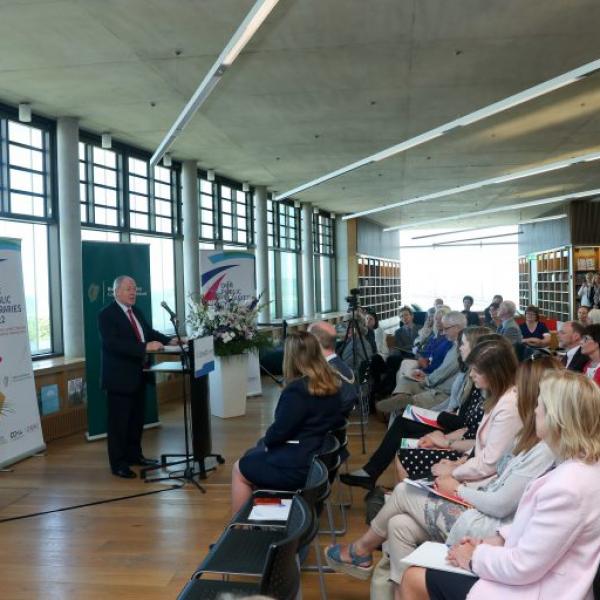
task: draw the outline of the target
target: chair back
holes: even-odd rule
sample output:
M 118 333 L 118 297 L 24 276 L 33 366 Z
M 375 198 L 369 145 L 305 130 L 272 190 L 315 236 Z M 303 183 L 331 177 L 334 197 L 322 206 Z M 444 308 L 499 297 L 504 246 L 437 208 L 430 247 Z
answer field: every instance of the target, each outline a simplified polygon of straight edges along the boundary
M 300 542 L 304 539 L 312 527 L 312 512 L 304 499 L 297 495 L 293 499 L 286 527 L 286 538 L 271 545 L 268 552 L 262 577 L 260 593 L 278 600 L 293 600 L 297 595 L 300 585 L 300 567 L 297 558 L 297 554 Z
M 328 470 L 324 463 L 316 457 L 310 468 L 304 488 L 298 491 L 304 499 L 309 507 L 315 507 L 327 497 L 329 493 L 329 475 Z
M 330 472 L 338 467 L 340 444 L 336 437 L 331 433 L 327 433 L 320 450 L 316 453 L 315 457 L 321 461 L 326 467 L 329 473 Z

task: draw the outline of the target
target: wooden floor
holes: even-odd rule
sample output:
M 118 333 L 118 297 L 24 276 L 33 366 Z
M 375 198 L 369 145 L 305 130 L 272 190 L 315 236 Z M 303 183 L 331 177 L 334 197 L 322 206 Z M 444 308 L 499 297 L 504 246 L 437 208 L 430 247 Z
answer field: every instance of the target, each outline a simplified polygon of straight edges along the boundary
M 174 600 L 230 517 L 230 473 L 232 464 L 246 448 L 250 447 L 271 422 L 278 391 L 274 384 L 263 381 L 266 395 L 248 400 L 248 414 L 244 417 L 224 420 L 212 417 L 213 449 L 225 455 L 226 463 L 204 481 L 208 493 L 202 494 L 191 486 L 137 498 L 0 523 L 0 599 L 5 600 L 57 600 L 74 599 L 105 600 L 115 598 L 126 600 Z M 0 472 L 0 520 L 12 517 L 161 489 L 159 484 L 145 484 L 139 480 L 122 480 L 111 475 L 107 465 L 105 440 L 88 444 L 80 434 L 50 443 L 45 456 L 30 458 L 14 466 L 12 472 Z M 167 403 L 161 407 L 162 427 L 144 432 L 144 450 L 147 457 L 182 450 L 181 408 Z M 326 575 L 330 600 L 356 600 L 369 598 L 369 585 L 343 575 Z M 364 530 L 364 505 L 361 490 L 354 493 L 354 505 L 350 512 L 350 529 L 346 539 Z M 307 600 L 319 598 L 317 575 L 303 574 L 303 597 Z M 350 437 L 350 468 L 363 464 L 358 437 Z M 369 449 L 373 450 L 384 431 L 383 424 L 370 420 Z M 322 537 L 322 545 L 329 543 L 329 538 Z

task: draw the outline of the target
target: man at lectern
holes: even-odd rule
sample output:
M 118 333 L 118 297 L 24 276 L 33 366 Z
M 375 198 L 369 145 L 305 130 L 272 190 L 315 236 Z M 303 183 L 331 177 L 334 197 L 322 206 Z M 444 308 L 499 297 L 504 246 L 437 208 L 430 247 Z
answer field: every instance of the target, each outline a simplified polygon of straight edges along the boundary
M 144 457 L 141 446 L 144 418 L 145 394 L 145 375 L 143 371 L 147 352 L 159 350 L 165 345 L 176 345 L 176 338 L 172 339 L 151 328 L 140 310 L 135 307 L 137 287 L 133 278 L 122 274 L 114 280 L 113 286 L 114 302 L 102 309 L 98 318 L 102 357 L 101 366 L 101 386 L 107 393 L 107 431 L 109 463 L 113 474 L 125 478 L 136 478 L 136 473 L 130 469 L 130 465 L 155 466 L 158 462 Z

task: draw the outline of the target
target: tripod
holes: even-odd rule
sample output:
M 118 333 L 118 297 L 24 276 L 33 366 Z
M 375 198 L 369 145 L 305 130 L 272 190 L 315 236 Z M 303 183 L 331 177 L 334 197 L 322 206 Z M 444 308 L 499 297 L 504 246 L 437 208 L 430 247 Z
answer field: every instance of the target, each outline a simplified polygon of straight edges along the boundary
M 362 446 L 362 453 L 366 454 L 365 425 L 369 412 L 368 398 L 365 404 L 363 385 L 368 382 L 369 372 L 368 355 L 365 344 L 365 339 L 362 333 L 360 325 L 356 317 L 357 303 L 357 299 L 355 295 L 348 298 L 351 317 L 348 321 L 344 338 L 339 350 L 340 356 L 351 337 L 352 347 L 352 370 L 358 386 L 359 396 L 358 403 L 360 431 Z M 357 358 L 357 339 L 360 343 L 364 360 L 358 363 Z
M 177 339 L 180 351 L 180 355 L 182 378 L 183 409 L 184 425 L 185 455 L 161 455 L 161 462 L 160 466 L 146 468 L 141 471 L 141 476 L 145 478 L 148 472 L 176 465 L 184 464 L 184 469 L 171 472 L 166 476 L 149 479 L 145 479 L 145 482 L 150 483 L 162 481 L 175 480 L 181 481 L 184 485 L 191 482 L 201 493 L 206 493 L 206 489 L 197 482 L 195 477 L 206 478 L 206 470 L 212 470 L 212 468 L 206 469 L 202 461 L 199 471 L 194 470 L 194 459 L 190 455 L 190 439 L 189 426 L 190 422 L 189 413 L 191 409 L 191 404 L 186 383 L 186 374 L 192 373 L 189 352 L 184 348 L 183 341 L 178 331 L 179 322 L 175 314 L 171 314 L 170 319 L 175 329 Z M 169 463 L 165 460 L 169 456 L 176 457 L 184 457 L 184 459 Z M 225 460 L 219 455 L 214 455 L 221 465 Z

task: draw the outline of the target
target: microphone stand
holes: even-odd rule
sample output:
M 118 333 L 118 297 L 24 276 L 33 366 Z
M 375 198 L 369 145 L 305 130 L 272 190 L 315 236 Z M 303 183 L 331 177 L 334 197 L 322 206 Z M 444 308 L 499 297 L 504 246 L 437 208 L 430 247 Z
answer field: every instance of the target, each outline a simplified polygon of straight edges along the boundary
M 191 366 L 188 352 L 184 348 L 183 341 L 179 333 L 179 321 L 176 315 L 169 310 L 170 320 L 174 328 L 180 351 L 180 358 L 182 370 L 182 385 L 184 428 L 185 450 L 184 460 L 173 463 L 167 463 L 165 460 L 165 455 L 161 455 L 161 466 L 153 467 L 141 470 L 146 483 L 150 483 L 174 479 L 182 481 L 183 485 L 187 482 L 191 483 L 197 487 L 200 492 L 206 493 L 206 489 L 197 482 L 195 478 L 200 472 L 195 471 L 193 461 L 190 461 L 190 443 L 189 438 L 188 395 L 186 383 L 186 375 L 191 373 Z M 150 479 L 145 478 L 147 472 L 157 469 L 183 463 L 185 463 L 185 467 L 182 472 L 176 471 L 170 472 L 168 476 Z

